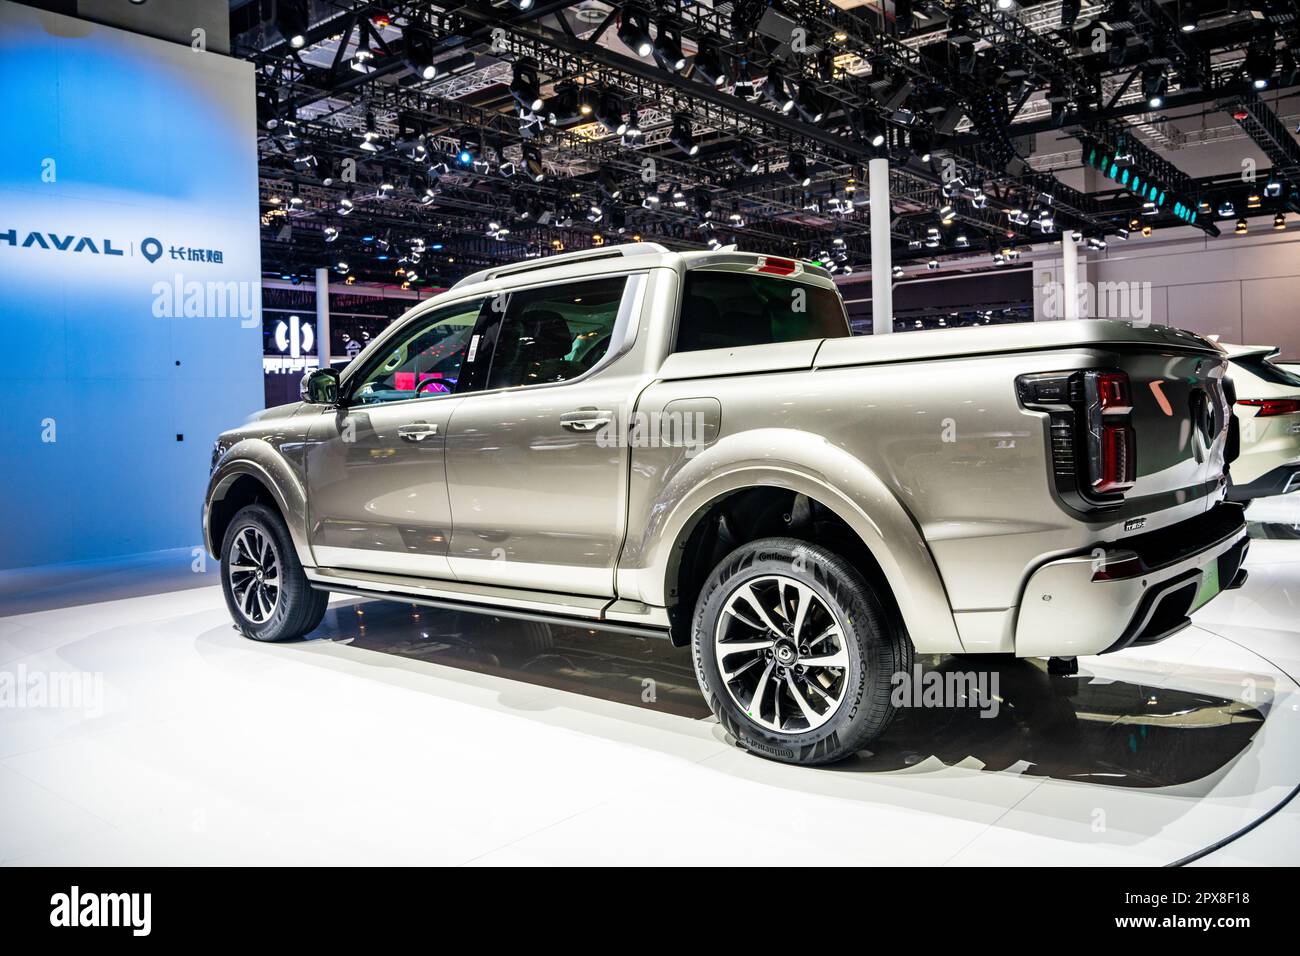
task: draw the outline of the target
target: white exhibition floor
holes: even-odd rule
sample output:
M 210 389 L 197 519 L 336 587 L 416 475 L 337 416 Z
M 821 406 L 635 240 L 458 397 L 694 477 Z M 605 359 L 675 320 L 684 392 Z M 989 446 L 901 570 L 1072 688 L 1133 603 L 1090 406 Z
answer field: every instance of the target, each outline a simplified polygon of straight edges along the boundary
M 1300 800 L 1287 801 L 1300 779 L 1300 540 L 1259 540 L 1253 541 L 1246 587 L 1224 595 L 1198 615 L 1195 626 L 1157 646 L 1083 661 L 1080 678 L 1047 678 L 1039 661 L 1001 664 L 1003 708 L 989 721 L 970 711 L 908 714 L 872 752 L 832 769 L 793 768 L 759 759 L 732 747 L 698 701 L 687 653 L 657 642 L 558 628 L 550 639 L 511 623 L 396 605 L 337 600 L 314 639 L 287 645 L 258 645 L 235 633 L 214 584 L 0 616 L 0 672 L 103 674 L 102 713 L 28 706 L 0 708 L 0 862 L 8 864 L 565 864 L 569 863 L 1166 864 L 1182 860 L 1256 825 L 1197 863 L 1300 863 Z M 11 573 L 0 585 L 35 586 Z M 188 551 L 155 560 L 189 563 Z

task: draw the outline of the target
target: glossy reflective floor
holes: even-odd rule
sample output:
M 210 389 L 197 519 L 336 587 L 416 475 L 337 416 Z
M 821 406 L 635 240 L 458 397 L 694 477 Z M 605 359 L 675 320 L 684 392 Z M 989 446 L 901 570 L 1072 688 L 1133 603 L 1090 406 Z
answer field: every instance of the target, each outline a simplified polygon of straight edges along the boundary
M 1287 514 L 1251 509 L 1257 522 L 1246 588 L 1226 594 L 1198 614 L 1195 627 L 1157 646 L 1083 661 L 1079 677 L 1048 678 L 1042 662 L 971 657 L 922 659 L 930 680 L 980 675 L 959 707 L 910 707 L 874 749 L 831 769 L 791 768 L 743 754 L 728 741 L 699 698 L 688 653 L 659 641 L 377 602 L 336 601 L 313 639 L 274 647 L 244 641 L 230 627 L 218 589 L 202 579 L 185 582 L 189 553 L 158 556 L 137 567 L 85 576 L 52 570 L 1 576 L 0 674 L 97 677 L 99 690 L 77 705 L 0 708 L 0 861 L 11 863 L 221 863 L 254 862 L 462 863 L 703 862 L 1139 864 L 1300 861 L 1300 801 L 1288 801 L 1300 778 L 1300 544 L 1287 536 Z M 140 594 L 150 568 L 161 571 L 159 593 Z M 750 824 L 765 839 L 738 843 L 730 835 Z

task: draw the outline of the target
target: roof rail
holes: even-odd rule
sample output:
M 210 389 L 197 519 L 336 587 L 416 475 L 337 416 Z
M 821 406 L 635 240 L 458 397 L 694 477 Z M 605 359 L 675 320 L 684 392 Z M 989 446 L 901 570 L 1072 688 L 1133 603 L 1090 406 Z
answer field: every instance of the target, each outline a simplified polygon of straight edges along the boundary
M 585 261 L 596 261 L 610 258 L 669 253 L 669 249 L 657 243 L 641 242 L 594 248 L 529 260 L 479 271 L 463 278 L 453 285 L 453 289 L 482 282 L 501 277 L 540 270 Z

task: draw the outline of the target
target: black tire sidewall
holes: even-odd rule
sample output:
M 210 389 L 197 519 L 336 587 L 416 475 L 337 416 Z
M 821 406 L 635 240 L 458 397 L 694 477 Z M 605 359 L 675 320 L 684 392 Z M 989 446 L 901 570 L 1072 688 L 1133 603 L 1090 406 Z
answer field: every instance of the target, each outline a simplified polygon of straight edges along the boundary
M 279 516 L 265 505 L 253 504 L 240 510 L 227 528 L 221 547 L 221 583 L 227 606 L 237 627 L 245 636 L 258 641 L 279 641 L 301 636 L 302 602 L 315 600 L 315 596 L 306 580 L 288 532 Z M 259 624 L 247 619 L 235 600 L 228 571 L 229 555 L 234 541 L 239 532 L 251 526 L 266 535 L 271 544 L 278 566 L 281 585 L 276 607 L 268 620 Z
M 799 763 L 826 763 L 847 756 L 883 730 L 893 713 L 879 714 L 880 681 L 890 687 L 896 658 L 885 651 L 884 642 L 893 638 L 884 614 L 862 576 L 844 560 L 825 548 L 795 539 L 771 538 L 748 543 L 724 558 L 705 583 L 694 614 L 692 645 L 696 674 L 703 695 L 727 732 L 744 748 L 776 760 Z M 813 589 L 839 621 L 849 662 L 845 695 L 835 716 L 817 729 L 802 734 L 777 732 L 753 722 L 738 705 L 723 682 L 714 651 L 714 632 L 728 596 L 748 581 L 776 574 L 792 577 Z

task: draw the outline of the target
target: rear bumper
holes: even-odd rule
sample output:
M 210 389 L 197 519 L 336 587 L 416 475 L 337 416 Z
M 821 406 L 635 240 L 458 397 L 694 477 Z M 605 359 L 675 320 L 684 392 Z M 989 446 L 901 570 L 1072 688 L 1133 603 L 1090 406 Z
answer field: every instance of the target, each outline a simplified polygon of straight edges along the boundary
M 1285 494 L 1294 491 L 1300 490 L 1300 462 L 1292 462 L 1275 468 L 1247 484 L 1229 486 L 1227 497 L 1231 501 L 1239 502 L 1252 500 L 1256 498 Z
M 1104 545 L 1087 553 L 1046 563 L 1031 575 L 1021 601 L 1015 632 L 1016 656 L 1073 656 L 1099 654 L 1157 642 L 1189 625 L 1188 615 L 1222 590 L 1238 586 L 1245 579 L 1241 569 L 1249 544 L 1243 510 L 1239 505 L 1224 503 L 1202 515 L 1161 530 Z

